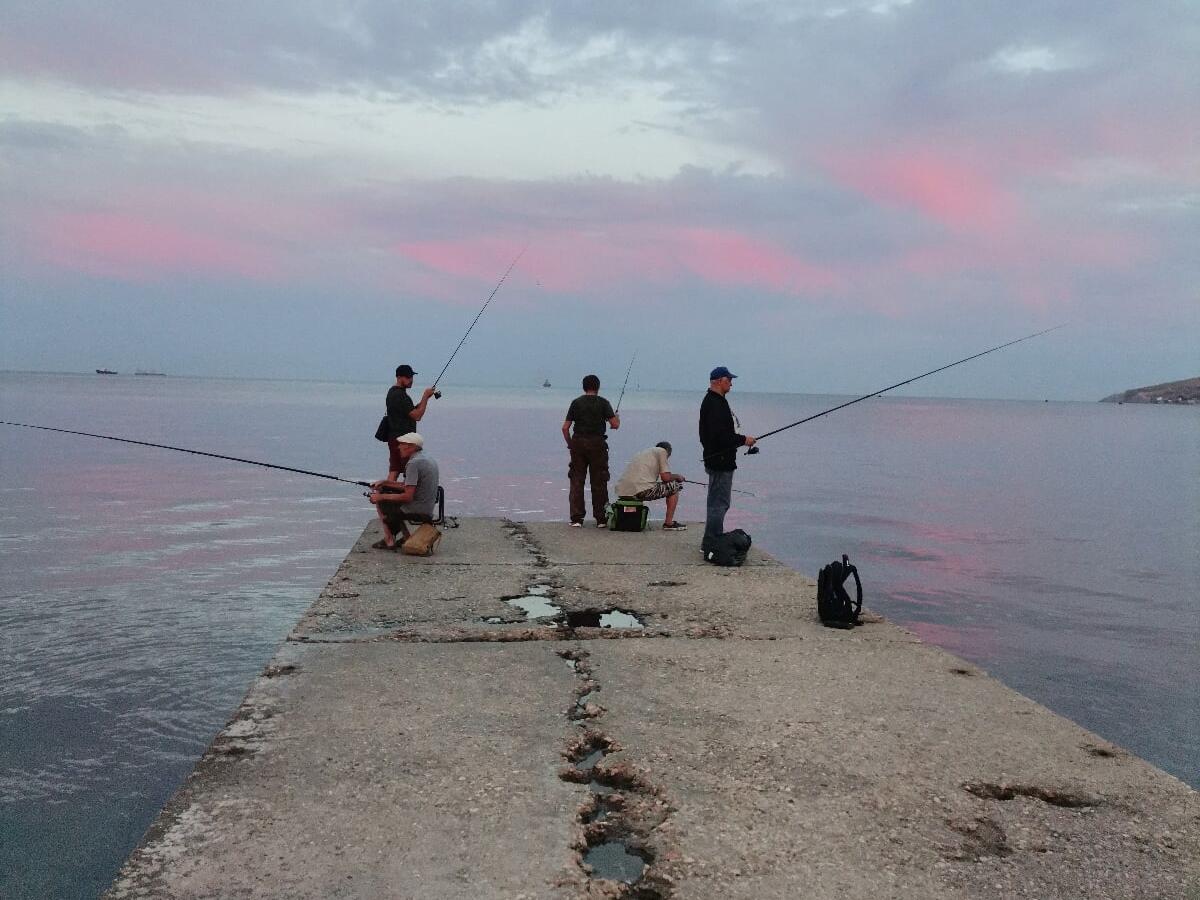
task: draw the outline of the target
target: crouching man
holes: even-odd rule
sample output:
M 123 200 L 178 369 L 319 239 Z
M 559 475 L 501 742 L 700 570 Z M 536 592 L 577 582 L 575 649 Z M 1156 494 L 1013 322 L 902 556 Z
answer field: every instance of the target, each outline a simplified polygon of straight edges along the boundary
M 436 461 L 423 452 L 423 438 L 419 433 L 411 432 L 396 438 L 398 450 L 405 462 L 404 482 L 384 479 L 371 483 L 370 502 L 375 505 L 385 538 L 372 545 L 376 549 L 394 549 L 411 535 L 406 524 L 432 522 L 439 482 L 439 470 Z
M 666 517 L 663 526 L 664 530 L 684 530 L 687 526 L 675 520 L 675 512 L 684 480 L 683 476 L 671 473 L 668 468 L 669 458 L 672 452 L 672 444 L 664 440 L 653 447 L 637 453 L 631 460 L 615 487 L 618 497 L 634 498 L 644 501 L 666 499 Z

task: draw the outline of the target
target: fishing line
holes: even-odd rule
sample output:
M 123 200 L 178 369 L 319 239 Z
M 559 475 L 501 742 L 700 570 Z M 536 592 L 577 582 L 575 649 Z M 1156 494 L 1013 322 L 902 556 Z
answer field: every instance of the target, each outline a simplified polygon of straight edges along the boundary
M 624 383 L 614 412 L 619 413 L 620 406 L 623 399 L 632 369 L 637 356 L 637 352 L 636 349 L 627 370 Z
M 814 414 L 763 434 L 756 438 L 756 444 L 766 438 L 863 401 L 883 394 L 894 389 L 914 382 L 928 376 L 944 371 L 953 367 L 979 358 L 990 353 L 997 351 L 1065 327 L 1067 322 L 996 346 L 913 377 Z M 728 451 L 717 451 L 704 456 L 704 460 Z M 747 450 L 747 455 L 759 452 L 755 445 Z
M 745 494 L 745 495 L 753 497 L 757 497 L 754 493 L 742 490 L 730 488 L 733 493 Z M 683 479 L 683 482 L 701 486 L 708 487 L 707 483 L 687 479 Z
M 479 319 L 519 260 L 528 248 L 526 244 L 514 259 L 474 318 L 445 365 L 433 383 L 435 399 L 442 396 L 440 391 L 436 390 L 437 386 Z
M 367 487 L 372 486 L 369 482 L 344 478 L 339 476 L 210 452 L 132 439 L 17 422 L 0 421 L 0 425 L 7 425 L 96 438 L 187 453 L 280 470 Z

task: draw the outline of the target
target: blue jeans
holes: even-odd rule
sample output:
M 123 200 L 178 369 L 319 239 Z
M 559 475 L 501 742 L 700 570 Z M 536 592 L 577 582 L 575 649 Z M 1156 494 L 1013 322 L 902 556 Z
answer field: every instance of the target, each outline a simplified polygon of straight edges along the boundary
M 707 504 L 707 514 L 704 538 L 717 537 L 724 533 L 724 517 L 731 504 L 732 487 L 734 471 L 718 471 L 705 468 L 708 479 Z

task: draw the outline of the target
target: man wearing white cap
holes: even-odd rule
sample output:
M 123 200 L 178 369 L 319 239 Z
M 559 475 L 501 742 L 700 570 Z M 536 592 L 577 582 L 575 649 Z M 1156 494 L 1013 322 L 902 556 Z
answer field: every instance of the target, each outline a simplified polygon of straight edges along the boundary
M 369 499 L 375 505 L 384 535 L 384 539 L 372 545 L 377 549 L 394 549 L 410 536 L 406 523 L 432 522 L 439 483 L 439 470 L 436 461 L 423 452 L 423 438 L 419 433 L 411 432 L 396 438 L 398 449 L 405 463 L 404 482 L 385 479 L 372 483 Z

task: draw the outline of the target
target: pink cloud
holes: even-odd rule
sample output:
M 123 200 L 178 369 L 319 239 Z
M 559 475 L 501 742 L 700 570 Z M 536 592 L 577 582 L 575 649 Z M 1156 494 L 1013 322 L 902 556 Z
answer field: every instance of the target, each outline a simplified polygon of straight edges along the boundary
M 997 231 L 1009 228 L 1020 218 L 1020 204 L 1012 194 L 982 174 L 983 167 L 966 165 L 927 149 L 880 152 L 873 156 L 832 154 L 824 163 L 835 179 L 880 204 L 914 209 L 929 218 L 957 232 Z
M 236 276 L 258 281 L 276 279 L 280 274 L 278 264 L 270 254 L 244 240 L 186 228 L 153 218 L 111 213 L 66 213 L 52 216 L 43 223 L 36 252 L 45 263 L 65 269 L 131 281 L 152 281 L 179 274 L 207 276 Z
M 519 268 L 546 289 L 565 292 L 585 292 L 631 282 L 669 283 L 690 277 L 724 287 L 746 286 L 791 294 L 835 291 L 845 282 L 837 271 L 809 262 L 771 242 L 724 229 L 634 226 L 589 231 L 562 230 L 529 237 L 529 248 Z M 482 237 L 459 240 L 409 242 L 397 245 L 396 250 L 403 256 L 448 276 L 493 283 L 525 242 L 500 238 Z

